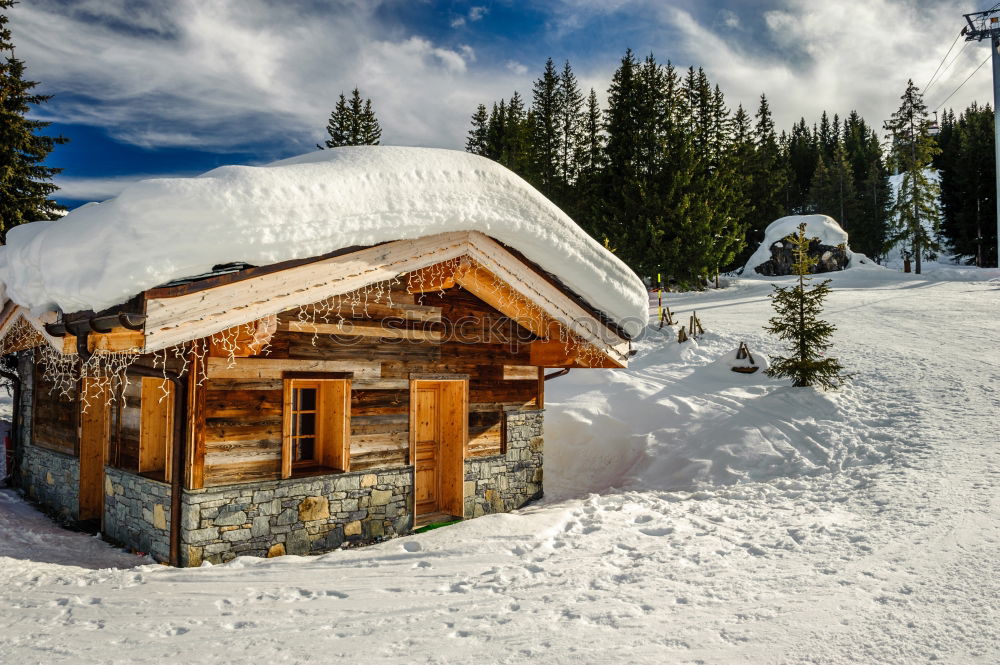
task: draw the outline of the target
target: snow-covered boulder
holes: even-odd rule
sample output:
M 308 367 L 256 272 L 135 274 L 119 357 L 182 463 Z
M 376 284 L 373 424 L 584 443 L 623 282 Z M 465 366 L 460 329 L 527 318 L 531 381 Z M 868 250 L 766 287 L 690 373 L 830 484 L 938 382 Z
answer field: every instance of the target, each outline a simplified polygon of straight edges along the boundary
M 789 236 L 796 234 L 800 224 L 806 223 L 806 236 L 810 240 L 809 255 L 819 260 L 811 272 L 822 273 L 843 270 L 848 266 L 853 255 L 848 246 L 848 235 L 833 218 L 825 215 L 815 215 L 795 215 L 783 217 L 771 223 L 765 231 L 765 238 L 744 268 L 743 274 L 749 275 L 755 272 L 766 276 L 788 275 L 793 273 L 792 267 L 794 259 L 791 245 L 784 240 Z
M 241 262 L 257 266 L 322 255 L 340 249 L 465 230 L 479 231 L 515 249 L 556 276 L 563 284 L 635 335 L 648 320 L 648 296 L 642 281 L 620 260 L 584 232 L 566 214 L 518 176 L 490 159 L 458 151 L 409 147 L 361 146 L 319 151 L 261 166 L 222 166 L 197 177 L 152 179 L 133 183 L 114 199 L 77 208 L 58 221 L 28 223 L 8 231 L 7 245 L 0 248 L 0 286 L 11 300 L 36 312 L 57 307 L 65 312 L 105 309 L 157 285 L 211 271 L 214 265 Z

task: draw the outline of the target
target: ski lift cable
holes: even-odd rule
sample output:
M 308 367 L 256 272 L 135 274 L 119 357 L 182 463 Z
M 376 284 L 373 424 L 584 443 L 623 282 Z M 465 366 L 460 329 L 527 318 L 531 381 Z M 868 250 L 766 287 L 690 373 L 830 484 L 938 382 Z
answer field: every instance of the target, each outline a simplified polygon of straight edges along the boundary
M 943 81 L 946 74 L 960 57 L 970 42 L 966 41 L 963 46 L 948 63 L 941 72 L 939 76 L 927 85 L 923 90 L 924 94 L 934 85 Z
M 955 94 L 981 69 L 992 56 L 990 53 L 980 64 L 966 79 L 933 110 L 933 113 L 937 111 Z
M 923 88 L 925 93 L 931 84 L 944 63 L 947 59 L 958 40 L 962 35 L 961 30 L 939 63 L 933 74 Z

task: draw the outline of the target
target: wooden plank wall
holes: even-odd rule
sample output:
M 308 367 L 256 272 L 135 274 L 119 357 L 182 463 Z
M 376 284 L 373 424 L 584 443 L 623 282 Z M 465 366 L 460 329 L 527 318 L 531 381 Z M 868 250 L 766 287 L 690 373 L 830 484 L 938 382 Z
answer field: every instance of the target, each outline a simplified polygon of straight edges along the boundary
M 350 461 L 351 471 L 407 465 L 408 461 L 409 423 L 409 381 L 411 373 L 462 373 L 470 376 L 468 457 L 501 453 L 502 414 L 503 408 L 535 408 L 539 383 L 535 380 L 505 379 L 504 366 L 526 365 L 529 361 L 527 344 L 513 351 L 498 330 L 509 328 L 525 340 L 530 334 L 504 322 L 505 316 L 462 289 L 448 289 L 442 298 L 435 292 L 416 296 L 400 291 L 391 295 L 398 308 L 370 307 L 367 315 L 358 310 L 352 320 L 388 319 L 394 328 L 443 331 L 448 340 L 457 321 L 465 340 L 484 339 L 491 343 L 468 344 L 453 340 L 439 342 L 417 339 L 382 339 L 366 335 L 333 337 L 278 329 L 268 353 L 257 358 L 275 360 L 315 360 L 375 363 L 381 370 L 379 378 L 356 376 L 352 383 Z M 208 378 L 203 388 L 206 392 L 204 486 L 280 478 L 282 407 L 282 380 L 277 378 L 239 377 L 230 371 L 225 378 Z M 279 315 L 279 326 L 297 319 L 293 313 Z
M 44 380 L 42 376 L 42 371 L 36 362 L 32 431 L 33 444 L 42 447 L 71 455 L 78 455 L 78 431 L 80 404 L 76 389 L 71 391 L 68 397 L 53 389 L 53 384 Z

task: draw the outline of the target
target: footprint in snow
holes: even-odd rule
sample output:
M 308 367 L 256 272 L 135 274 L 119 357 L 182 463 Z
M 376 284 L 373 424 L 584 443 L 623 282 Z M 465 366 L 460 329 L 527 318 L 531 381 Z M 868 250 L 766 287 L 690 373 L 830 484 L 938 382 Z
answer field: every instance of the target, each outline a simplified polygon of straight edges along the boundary
M 639 524 L 644 524 L 650 522 L 655 518 L 651 515 L 646 514 L 644 515 L 639 515 L 634 519 L 634 523 Z
M 231 623 L 225 623 L 220 626 L 226 630 L 239 630 L 255 628 L 257 627 L 257 623 L 250 621 L 239 621 Z
M 412 541 L 403 543 L 403 549 L 408 552 L 419 552 L 423 549 L 419 542 Z
M 643 528 L 639 529 L 639 532 L 649 536 L 660 537 L 672 534 L 676 530 L 672 527 L 660 527 L 658 528 Z

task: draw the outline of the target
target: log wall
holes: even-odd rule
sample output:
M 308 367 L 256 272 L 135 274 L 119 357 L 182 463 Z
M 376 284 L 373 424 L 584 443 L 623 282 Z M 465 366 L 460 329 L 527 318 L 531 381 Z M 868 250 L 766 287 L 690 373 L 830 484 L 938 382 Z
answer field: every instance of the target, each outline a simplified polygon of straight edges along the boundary
M 347 335 L 314 334 L 311 326 L 299 326 L 296 313 L 279 314 L 279 327 L 266 354 L 211 374 L 201 389 L 206 391 L 204 422 L 205 442 L 204 487 L 278 479 L 281 470 L 282 378 L 260 370 L 262 363 L 295 372 L 299 363 L 307 372 L 315 362 L 335 363 L 344 372 L 358 366 L 352 381 L 350 463 L 351 471 L 400 467 L 408 464 L 409 432 L 409 381 L 412 373 L 460 374 L 469 376 L 469 438 L 466 457 L 490 456 L 502 453 L 504 410 L 538 408 L 538 381 L 527 380 L 523 372 L 505 376 L 504 366 L 526 366 L 530 361 L 527 343 L 533 336 L 484 302 L 459 288 L 419 295 L 398 292 L 391 294 L 395 307 L 377 306 L 356 309 L 347 319 L 365 334 Z M 393 330 L 393 338 L 380 338 L 371 333 L 371 323 L 377 321 Z M 512 338 L 522 340 L 520 346 L 511 344 Z M 414 331 L 410 338 L 399 331 Z M 295 331 L 296 326 L 310 330 Z

